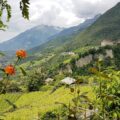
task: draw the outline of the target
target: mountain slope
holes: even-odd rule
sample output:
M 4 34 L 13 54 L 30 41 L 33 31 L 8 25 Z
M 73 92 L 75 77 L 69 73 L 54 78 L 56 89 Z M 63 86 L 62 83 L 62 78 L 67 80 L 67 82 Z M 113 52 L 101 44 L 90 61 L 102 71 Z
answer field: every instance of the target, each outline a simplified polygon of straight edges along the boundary
M 47 47 L 48 50 L 48 47 L 54 46 L 54 51 L 70 51 L 75 50 L 81 47 L 95 45 L 100 45 L 101 41 L 103 41 L 105 39 L 114 40 L 112 41 L 119 40 L 120 40 L 120 3 L 118 3 L 118 4 L 106 12 L 102 15 L 90 26 L 86 29 L 82 31 L 79 32 L 68 39 L 65 41 L 68 41 L 63 43 L 65 44 L 58 44 L 57 47 L 55 45 L 57 44 L 53 44 L 53 41 L 47 42 L 44 47 L 48 46 Z M 55 43 L 60 42 L 58 41 L 54 41 Z M 45 48 L 42 49 L 45 50 Z M 51 47 L 49 50 L 50 51 Z
M 93 18 L 92 19 L 88 19 L 84 22 L 83 23 L 78 25 L 78 26 L 71 27 L 63 30 L 58 34 L 55 35 L 50 38 L 51 40 L 40 46 L 38 46 L 28 51 L 32 52 L 35 52 L 43 50 L 43 51 L 46 50 L 44 51 L 48 50 L 47 51 L 51 50 L 50 51 L 54 50 L 58 48 L 64 44 L 69 43 L 76 35 L 84 30 L 94 23 L 100 16 L 100 14 L 97 15 Z
M 25 49 L 29 49 L 42 44 L 49 40 L 48 38 L 58 33 L 62 30 L 62 28 L 50 26 L 42 25 L 38 25 L 40 26 L 37 26 L 20 34 L 12 39 L 8 41 L 4 42 L 0 44 L 0 50 L 6 51 L 10 50 L 14 50 L 22 48 Z
M 93 24 L 101 15 L 102 14 L 99 14 L 94 17 L 90 19 L 85 20 L 85 22 L 83 22 L 83 23 L 76 26 L 75 26 L 65 29 L 58 34 L 60 36 L 74 35 L 72 34 L 77 33 L 78 33 L 82 31 Z
M 72 42 L 73 43 L 75 43 L 72 45 L 83 45 L 81 46 L 87 45 L 94 44 L 92 45 L 100 44 L 100 43 L 103 39 L 107 39 L 115 41 L 115 40 L 119 40 L 120 38 L 120 3 L 117 4 L 117 5 L 112 8 L 102 15 L 101 16 L 94 24 L 84 31 L 76 36 L 75 37 Z

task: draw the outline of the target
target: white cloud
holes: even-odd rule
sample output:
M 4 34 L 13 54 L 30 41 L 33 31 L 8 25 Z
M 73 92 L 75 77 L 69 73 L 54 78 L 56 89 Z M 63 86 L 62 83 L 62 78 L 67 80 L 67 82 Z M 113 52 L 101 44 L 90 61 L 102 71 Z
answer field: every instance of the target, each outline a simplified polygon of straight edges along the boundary
M 54 0 L 56 1 L 50 0 L 43 0 L 45 1 L 39 0 L 34 1 L 36 2 L 32 2 L 31 7 L 31 19 L 29 19 L 33 22 L 37 22 L 36 23 L 40 22 L 40 24 L 45 24 L 64 27 L 70 26 L 74 22 L 79 21 L 80 24 L 80 18 L 76 17 L 76 16 L 72 11 L 73 5 L 71 0 L 65 0 L 63 3 L 63 0 Z
M 69 27 L 75 25 L 76 25 L 82 22 L 87 18 L 92 17 L 97 14 L 99 13 L 103 13 L 107 10 L 114 6 L 116 3 L 120 1 L 120 0 L 30 0 L 31 5 L 30 6 L 30 21 L 25 20 L 20 16 L 22 16 L 20 11 L 19 8 L 19 1 L 17 0 L 9 0 L 10 3 L 13 7 L 12 13 L 12 18 L 9 24 L 9 29 L 5 32 L 0 31 L 0 41 L 8 40 L 9 39 L 21 32 L 25 31 L 25 30 L 37 25 L 43 24 L 56 26 L 65 27 Z
M 84 18 L 94 17 L 93 16 L 99 13 L 103 13 L 112 7 L 118 2 L 120 1 L 120 0 L 72 0 L 72 2 L 74 6 L 73 12 L 77 15 L 76 16 Z

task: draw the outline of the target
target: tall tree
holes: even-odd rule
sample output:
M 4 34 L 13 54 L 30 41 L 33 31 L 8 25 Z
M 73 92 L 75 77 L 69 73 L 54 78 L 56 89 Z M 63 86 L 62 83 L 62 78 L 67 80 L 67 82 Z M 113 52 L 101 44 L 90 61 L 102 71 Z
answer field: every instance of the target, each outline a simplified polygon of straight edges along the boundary
M 8 2 L 8 0 L 0 0 L 0 30 L 4 30 L 7 26 L 6 24 L 5 26 L 5 21 L 3 21 L 2 16 L 3 18 L 3 13 L 5 10 L 7 14 L 5 15 L 7 15 L 6 17 L 7 19 L 6 20 L 8 23 L 10 19 L 12 14 L 11 11 L 12 7 L 11 6 Z M 19 0 L 20 2 L 19 3 L 20 9 L 22 13 L 22 15 L 25 19 L 29 19 L 29 3 L 30 5 L 29 0 Z

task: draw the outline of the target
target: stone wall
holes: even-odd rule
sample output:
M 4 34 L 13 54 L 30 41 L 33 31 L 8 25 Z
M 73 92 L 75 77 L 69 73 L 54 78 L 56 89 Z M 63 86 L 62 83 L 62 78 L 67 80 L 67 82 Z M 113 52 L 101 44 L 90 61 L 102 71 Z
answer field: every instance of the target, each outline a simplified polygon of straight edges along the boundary
M 113 58 L 114 57 L 113 52 L 111 49 L 108 49 L 105 51 L 106 55 L 102 54 L 103 53 L 95 54 L 94 56 L 91 54 L 79 59 L 79 60 L 76 61 L 76 66 L 78 67 L 82 67 L 89 64 L 93 61 L 93 57 L 95 59 L 104 59 L 108 57 Z
M 106 57 L 114 58 L 112 57 L 114 57 L 113 52 L 112 50 L 106 50 Z
M 76 66 L 78 67 L 82 67 L 86 65 L 91 63 L 93 59 L 93 56 L 92 55 L 88 55 L 84 57 L 79 59 L 80 60 L 76 61 Z

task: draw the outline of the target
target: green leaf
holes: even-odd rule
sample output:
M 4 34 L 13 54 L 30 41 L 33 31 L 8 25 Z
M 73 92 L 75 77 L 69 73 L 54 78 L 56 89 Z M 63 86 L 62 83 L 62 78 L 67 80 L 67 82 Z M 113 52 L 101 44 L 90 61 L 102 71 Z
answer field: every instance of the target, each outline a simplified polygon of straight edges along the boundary
M 25 70 L 21 67 L 20 68 L 20 69 L 23 75 L 26 76 L 27 74 Z
M 11 16 L 11 7 L 8 3 L 7 0 L 1 0 L 0 3 L 0 30 L 6 30 L 4 29 L 8 26 L 6 25 L 5 25 L 2 19 L 4 11 L 5 11 L 7 15 L 6 14 L 7 18 L 7 22 L 10 20 Z
M 80 95 L 87 95 L 88 93 L 89 92 L 84 92 Z
M 3 17 L 4 12 L 6 12 L 6 22 L 9 22 L 11 17 L 11 12 L 12 14 L 11 9 L 12 9 L 10 3 L 9 5 L 7 0 L 0 0 L 0 30 L 4 30 L 8 27 L 7 26 L 4 20 L 2 19 Z M 22 15 L 25 19 L 29 19 L 29 0 L 20 0 L 20 10 L 22 11 Z
M 7 21 L 9 21 L 11 17 L 11 6 L 8 4 L 6 4 L 7 17 Z
M 29 0 L 21 0 L 20 4 L 20 8 L 22 12 L 22 14 L 25 19 L 29 19 L 29 3 L 30 5 Z
M 97 70 L 98 69 L 93 67 L 89 69 L 90 72 L 96 74 L 98 74 L 100 72 Z
M 113 95 L 107 95 L 106 97 L 108 100 L 112 100 L 112 102 L 115 98 L 115 96 Z
M 103 73 L 100 73 L 99 75 L 104 78 L 106 79 L 110 79 L 111 78 L 107 75 Z

